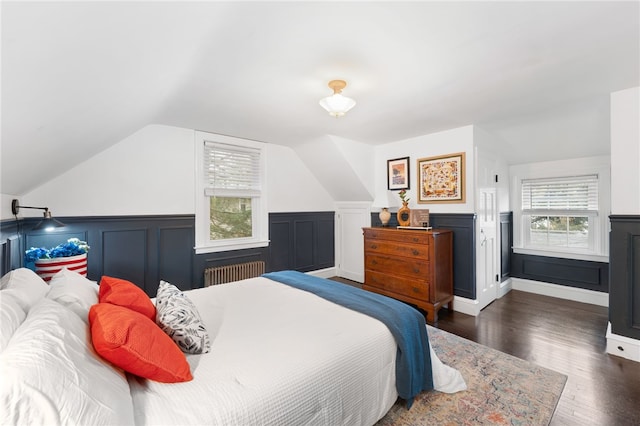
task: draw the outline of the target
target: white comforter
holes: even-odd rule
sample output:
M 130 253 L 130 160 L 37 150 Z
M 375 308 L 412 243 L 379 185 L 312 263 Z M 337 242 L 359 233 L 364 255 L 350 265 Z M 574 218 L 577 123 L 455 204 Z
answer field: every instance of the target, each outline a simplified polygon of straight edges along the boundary
M 196 305 L 212 337 L 212 351 L 206 355 L 187 355 L 195 379 L 190 382 L 170 385 L 130 378 L 136 424 L 296 425 L 314 424 L 323 425 L 371 425 L 387 412 L 397 399 L 395 387 L 395 342 L 389 330 L 379 321 L 329 302 L 312 294 L 263 278 L 255 278 L 235 283 L 193 290 L 186 293 Z M 464 381 L 457 371 L 443 365 L 432 350 L 435 389 L 450 392 L 466 389 Z

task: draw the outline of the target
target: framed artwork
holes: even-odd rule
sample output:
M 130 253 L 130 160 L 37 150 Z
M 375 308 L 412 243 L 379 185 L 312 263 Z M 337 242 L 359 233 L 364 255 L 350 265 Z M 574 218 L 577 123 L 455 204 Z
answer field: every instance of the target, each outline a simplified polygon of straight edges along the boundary
M 430 227 L 429 213 L 429 209 L 412 209 L 410 213 L 410 226 L 415 227 Z
M 395 190 L 410 189 L 410 180 L 409 157 L 405 157 L 387 161 L 388 190 Z
M 417 163 L 418 167 L 418 203 L 465 203 L 465 195 L 464 191 L 465 185 L 464 175 L 465 165 L 465 152 L 448 155 L 418 159 Z

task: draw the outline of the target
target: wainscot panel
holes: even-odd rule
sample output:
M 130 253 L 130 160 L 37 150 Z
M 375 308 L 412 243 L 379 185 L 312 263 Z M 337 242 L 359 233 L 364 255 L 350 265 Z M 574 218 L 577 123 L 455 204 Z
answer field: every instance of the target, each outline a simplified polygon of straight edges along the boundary
M 511 276 L 514 277 L 556 284 L 602 292 L 609 292 L 609 279 L 608 275 L 609 267 L 609 263 L 550 257 L 529 255 L 513 253 L 511 260 Z
M 476 217 L 475 213 L 465 214 L 430 214 L 430 220 L 432 228 L 443 228 L 453 230 L 453 243 L 454 293 L 457 296 L 467 298 L 472 300 L 476 300 L 476 259 L 475 255 L 476 251 L 475 230 Z
M 476 275 L 475 268 L 475 221 L 476 217 L 475 213 L 461 214 L 435 213 L 430 213 L 429 217 L 431 226 L 435 228 L 451 229 L 453 232 L 453 265 L 454 295 L 474 300 L 476 298 L 475 279 Z M 379 213 L 371 213 L 371 222 L 374 226 L 380 226 Z M 392 213 L 389 227 L 395 228 L 398 224 L 395 213 Z
M 106 230 L 102 232 L 101 256 L 102 270 L 100 276 L 105 275 L 113 277 L 123 277 L 143 287 L 148 294 L 152 294 L 154 283 L 157 290 L 157 285 L 151 279 L 147 280 L 147 268 L 146 266 L 149 262 L 149 254 L 147 248 L 148 234 L 146 228 L 130 228 L 132 229 L 114 230 Z
M 270 213 L 269 218 L 270 241 L 269 260 L 267 264 L 267 271 L 292 269 L 304 272 L 332 267 L 335 265 L 335 212 L 302 212 L 300 213 Z
M 610 282 L 609 305 L 609 315 L 611 323 L 611 330 L 614 334 L 640 340 L 640 215 L 613 215 L 609 217 L 611 222 L 610 245 Z
M 15 236 L 10 236 L 0 242 L 0 277 L 11 270 L 19 268 L 21 265 L 22 253 L 18 236 L 14 235 Z
M 313 241 L 315 228 L 315 222 L 312 220 L 293 220 L 294 240 L 294 257 L 295 255 L 294 269 L 301 270 L 310 270 L 310 269 L 314 263 L 314 245 L 309 243 Z
M 21 230 L 18 226 L 20 223 L 15 220 L 8 220 L 0 222 L 0 274 L 3 275 L 9 271 L 20 267 L 22 260 L 22 254 L 19 236 Z
M 511 254 L 513 243 L 513 212 L 501 212 L 500 215 L 501 260 L 501 283 L 511 276 Z
M 186 250 L 177 251 L 173 247 L 194 247 L 195 243 L 195 238 L 193 226 L 166 226 L 158 228 L 156 245 L 158 254 L 158 277 L 153 277 L 157 280 L 161 279 L 175 285 L 182 290 L 186 290 L 191 287 L 186 284 L 199 282 L 194 273 L 194 263 L 192 260 L 192 251 Z
M 88 278 L 97 282 L 105 274 L 129 280 L 144 289 L 148 295 L 155 297 L 160 280 L 166 280 L 183 290 L 204 287 L 204 269 L 259 260 L 266 262 L 266 271 L 296 269 L 304 272 L 334 266 L 334 212 L 270 213 L 270 236 L 272 240 L 270 247 L 195 255 L 194 251 L 195 219 L 193 215 L 82 217 L 56 217 L 67 226 L 57 231 L 49 232 L 31 230 L 41 220 L 34 217 L 0 222 L 0 265 L 3 274 L 10 270 L 24 266 L 33 268 L 33 264 L 23 265 L 23 253 L 27 247 L 53 247 L 73 237 L 86 241 L 91 247 L 88 254 Z
M 290 220 L 281 219 L 270 216 L 269 232 L 270 234 L 269 257 L 268 268 L 273 271 L 284 270 L 288 269 L 294 263 L 292 246 L 293 236 L 293 231 Z

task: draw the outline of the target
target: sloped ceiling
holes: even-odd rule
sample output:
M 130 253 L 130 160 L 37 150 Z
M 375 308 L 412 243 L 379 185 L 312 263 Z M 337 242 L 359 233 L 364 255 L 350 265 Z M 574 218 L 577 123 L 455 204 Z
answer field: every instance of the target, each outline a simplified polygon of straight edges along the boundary
M 565 148 L 558 155 L 596 155 L 608 152 L 608 99 L 611 92 L 639 85 L 639 2 L 599 2 L 171 2 L 2 2 L 2 100 L 1 193 L 21 195 L 150 123 L 165 124 L 293 146 L 330 135 L 368 144 L 381 144 L 471 124 L 485 128 L 503 142 L 510 162 L 543 160 L 560 143 Z M 331 94 L 326 82 L 339 77 L 349 83 L 343 94 L 355 98 L 357 106 L 342 119 L 332 119 L 318 106 L 318 99 Z

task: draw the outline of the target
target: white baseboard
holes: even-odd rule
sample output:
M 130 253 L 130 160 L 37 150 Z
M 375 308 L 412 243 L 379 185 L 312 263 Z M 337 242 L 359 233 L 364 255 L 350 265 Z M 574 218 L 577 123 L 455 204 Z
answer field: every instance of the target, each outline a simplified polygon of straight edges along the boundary
M 510 291 L 512 290 L 512 283 L 511 278 L 508 278 L 508 279 L 500 283 L 499 286 L 498 291 L 497 298 L 501 298 L 505 295 Z
M 336 268 L 334 267 L 330 267 L 332 268 L 328 268 L 317 270 L 307 272 L 307 274 L 323 278 L 330 278 L 336 276 Z
M 478 301 L 457 296 L 454 296 L 454 304 L 453 304 L 455 312 L 460 312 L 468 315 L 475 316 L 479 314 L 480 310 L 479 306 L 480 306 Z
M 609 297 L 608 293 L 599 292 L 583 289 L 535 281 L 517 278 L 511 278 L 511 285 L 512 289 L 569 300 L 585 303 L 608 307 L 609 303 Z
M 611 323 L 609 323 L 606 331 L 607 345 L 606 350 L 608 354 L 619 356 L 633 361 L 640 362 L 640 340 L 632 339 L 627 337 L 614 334 L 611 331 Z

